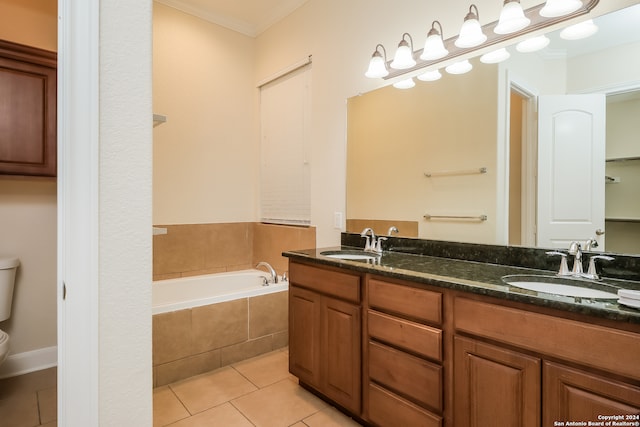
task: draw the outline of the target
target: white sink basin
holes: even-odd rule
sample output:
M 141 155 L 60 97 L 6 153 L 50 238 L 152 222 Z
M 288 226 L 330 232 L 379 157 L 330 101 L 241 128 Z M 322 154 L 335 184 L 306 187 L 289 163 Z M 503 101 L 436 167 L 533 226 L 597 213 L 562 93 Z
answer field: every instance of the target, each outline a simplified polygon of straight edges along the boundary
M 331 258 L 346 260 L 350 260 L 369 261 L 378 259 L 380 255 L 372 253 L 362 251 L 352 250 L 336 250 L 332 251 L 324 251 L 319 254 Z
M 512 276 L 505 276 L 501 279 L 509 285 L 533 291 L 565 296 L 576 297 L 599 299 L 617 299 L 618 295 L 612 287 L 611 291 L 606 290 L 607 285 L 599 284 L 594 282 L 577 280 L 566 278 L 551 276 L 518 275 Z M 592 286 L 604 288 L 604 290 L 592 288 L 587 286 Z

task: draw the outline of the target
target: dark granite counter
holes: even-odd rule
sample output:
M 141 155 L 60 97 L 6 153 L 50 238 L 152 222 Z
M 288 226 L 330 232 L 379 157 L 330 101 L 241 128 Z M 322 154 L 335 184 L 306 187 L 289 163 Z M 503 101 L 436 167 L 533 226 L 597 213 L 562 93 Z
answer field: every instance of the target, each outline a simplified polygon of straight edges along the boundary
M 547 293 L 531 291 L 506 284 L 500 279 L 505 275 L 528 274 L 555 276 L 555 271 L 498 264 L 393 251 L 385 251 L 381 257 L 374 262 L 336 259 L 325 256 L 320 253 L 330 250 L 361 249 L 349 246 L 290 251 L 283 253 L 286 257 L 314 262 L 319 264 L 344 268 L 353 271 L 412 281 L 460 291 L 489 296 L 517 302 L 525 303 L 618 321 L 640 324 L 640 310 L 621 305 L 614 299 L 608 300 L 561 296 Z M 601 288 L 615 294 L 618 289 L 631 289 L 640 290 L 640 282 L 610 278 L 606 278 L 596 284 L 584 281 L 585 287 Z

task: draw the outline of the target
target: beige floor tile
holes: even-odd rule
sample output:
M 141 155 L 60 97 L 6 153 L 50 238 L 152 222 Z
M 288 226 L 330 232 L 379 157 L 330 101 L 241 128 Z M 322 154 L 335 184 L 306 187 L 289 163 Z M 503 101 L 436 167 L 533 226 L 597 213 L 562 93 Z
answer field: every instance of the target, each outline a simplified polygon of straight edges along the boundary
M 188 411 L 168 386 L 153 389 L 153 426 L 156 427 L 165 426 L 176 421 L 183 419 L 190 416 Z
M 290 427 L 308 427 L 305 423 L 301 422 L 299 422 L 295 424 Z
M 56 387 L 57 379 L 57 368 L 54 367 L 46 369 L 0 380 L 0 400 L 8 398 L 16 394 L 28 392 L 34 392 L 49 388 Z
M 236 399 L 231 402 L 238 409 L 255 425 L 259 427 L 278 427 L 289 426 L 327 407 L 324 402 L 303 389 L 290 379 L 286 379 L 247 395 Z
M 229 403 L 226 403 L 216 407 L 205 411 L 171 425 L 171 427 L 253 427 L 253 424 L 247 420 L 248 419 Z
M 215 371 L 211 373 L 198 376 L 170 385 L 170 386 L 192 415 L 211 408 L 220 404 L 255 391 L 256 387 L 233 368 L 227 367 Z
M 281 351 L 275 351 L 245 361 L 236 363 L 232 366 L 259 388 L 262 388 L 292 376 L 288 373 L 288 355 Z
M 57 390 L 55 387 L 39 391 L 37 394 L 39 411 L 40 415 L 40 422 L 43 424 L 53 421 L 57 420 Z
M 13 395 L 3 400 L 0 400 L 0 420 L 2 420 L 2 427 L 31 427 L 39 425 L 37 394 L 33 392 L 31 393 L 22 393 Z
M 313 427 L 357 427 L 361 425 L 349 417 L 332 407 L 329 407 L 305 419 L 303 421 L 306 426 Z

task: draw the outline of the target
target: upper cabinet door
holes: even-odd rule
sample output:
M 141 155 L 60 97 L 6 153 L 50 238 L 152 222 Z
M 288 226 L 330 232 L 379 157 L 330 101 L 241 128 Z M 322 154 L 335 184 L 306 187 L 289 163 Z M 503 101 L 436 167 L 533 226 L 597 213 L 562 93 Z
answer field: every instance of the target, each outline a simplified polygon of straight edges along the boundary
M 538 230 L 537 247 L 548 247 L 567 248 L 572 241 L 583 241 L 595 237 L 599 242 L 598 250 L 604 250 L 604 240 L 605 184 L 605 164 L 606 102 L 604 94 L 593 95 L 575 95 L 541 96 L 539 101 L 538 186 Z
M 57 87 L 56 53 L 45 51 L 0 40 L 0 174 L 44 176 L 56 176 L 56 111 L 57 103 L 56 99 Z

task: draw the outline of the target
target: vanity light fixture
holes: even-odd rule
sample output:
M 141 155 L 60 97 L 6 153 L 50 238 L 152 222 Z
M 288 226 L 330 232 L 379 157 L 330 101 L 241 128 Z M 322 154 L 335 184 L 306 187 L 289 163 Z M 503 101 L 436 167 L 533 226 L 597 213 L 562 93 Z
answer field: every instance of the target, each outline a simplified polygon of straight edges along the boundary
M 487 64 L 494 64 L 502 62 L 506 60 L 510 57 L 510 54 L 506 48 L 502 48 L 489 52 L 481 56 L 480 59 L 481 62 Z
M 561 31 L 560 36 L 562 39 L 569 40 L 576 40 L 583 39 L 589 37 L 597 32 L 598 28 L 591 18 L 589 20 L 567 27 Z
M 409 79 L 402 80 L 393 84 L 394 87 L 398 89 L 409 89 L 414 87 L 415 85 L 413 78 L 409 78 Z
M 458 37 L 455 42 L 455 45 L 460 48 L 468 48 L 475 47 L 483 43 L 487 40 L 487 36 L 483 32 L 479 22 L 479 12 L 474 3 L 469 7 L 469 11 L 465 17 Z
M 389 73 L 386 63 L 387 62 L 386 55 L 386 50 L 382 44 L 378 44 L 371 58 L 368 69 L 365 74 L 366 77 L 371 78 L 381 78 L 386 77 Z M 381 47 L 382 53 L 379 50 Z
M 407 69 L 411 68 L 416 65 L 416 62 L 413 55 L 413 42 L 412 38 L 409 33 L 404 33 L 396 51 L 394 58 L 390 66 L 395 69 Z M 406 38 L 410 39 L 409 40 L 410 44 L 407 42 Z
M 516 51 L 523 53 L 528 53 L 535 52 L 541 50 L 547 46 L 550 42 L 549 38 L 544 35 L 535 37 L 524 40 L 516 45 Z
M 425 60 L 436 60 L 444 57 L 450 52 L 444 47 L 443 36 L 443 31 L 440 22 L 436 20 L 432 22 L 432 27 L 428 33 L 423 51 L 424 52 L 420 55 L 420 59 Z M 437 24 L 440 30 L 436 29 L 436 24 Z
M 498 24 L 494 29 L 495 34 L 510 34 L 521 30 L 525 28 L 530 24 L 531 20 L 525 16 L 524 11 L 519 0 L 505 0 L 503 5 Z
M 539 12 L 541 16 L 546 17 L 558 17 L 567 15 L 576 11 L 582 6 L 582 2 L 579 0 L 546 0 L 545 6 Z
M 435 81 L 439 80 L 442 76 L 441 72 L 438 70 L 431 70 L 417 76 L 418 79 L 422 81 L 426 81 L 430 82 L 431 81 Z
M 471 71 L 473 67 L 471 63 L 467 60 L 463 60 L 452 64 L 446 67 L 445 70 L 450 74 L 458 75 L 467 73 L 467 72 Z

